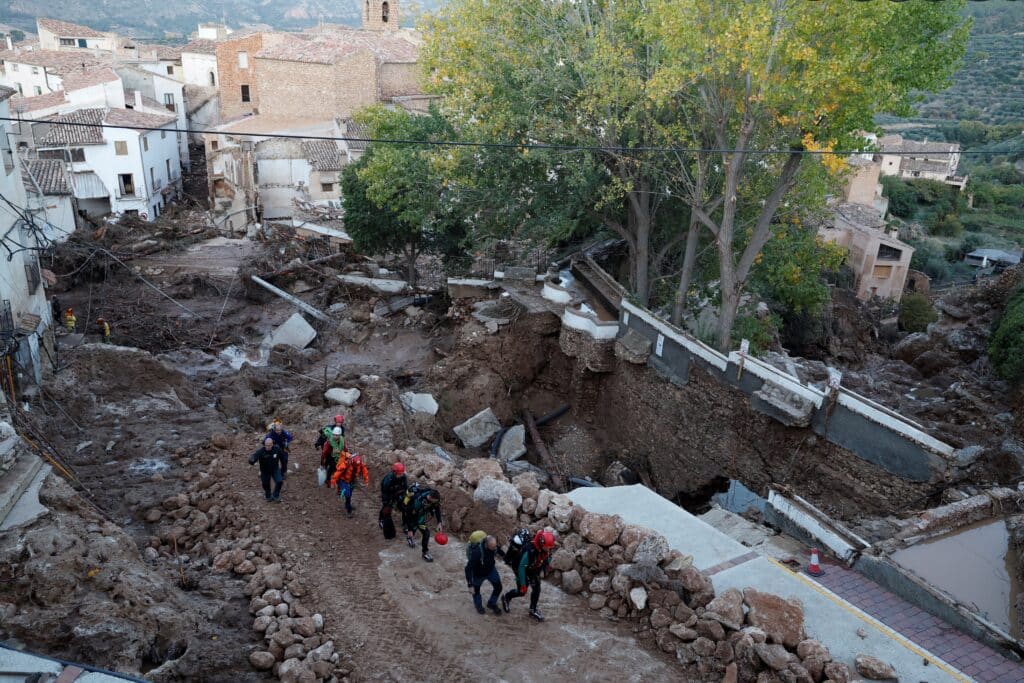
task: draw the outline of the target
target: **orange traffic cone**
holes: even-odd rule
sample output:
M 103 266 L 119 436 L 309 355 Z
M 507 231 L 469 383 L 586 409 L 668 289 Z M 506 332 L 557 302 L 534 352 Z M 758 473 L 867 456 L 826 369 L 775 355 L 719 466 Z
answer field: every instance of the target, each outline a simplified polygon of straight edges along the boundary
M 806 570 L 807 574 L 814 577 L 818 577 L 826 574 L 820 565 L 819 554 L 817 548 L 812 548 L 810 552 L 810 562 Z

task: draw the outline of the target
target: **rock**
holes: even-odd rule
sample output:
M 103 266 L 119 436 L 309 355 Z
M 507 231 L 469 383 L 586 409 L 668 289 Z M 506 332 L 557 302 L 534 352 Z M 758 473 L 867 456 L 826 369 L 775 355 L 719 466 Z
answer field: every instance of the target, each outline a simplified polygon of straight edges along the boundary
M 623 528 L 623 521 L 617 516 L 612 516 L 593 513 L 585 513 L 580 523 L 580 533 L 589 541 L 605 547 L 613 545 L 617 540 Z
M 681 640 L 688 642 L 694 640 L 699 636 L 695 629 L 687 627 L 682 623 L 675 623 L 670 626 L 669 629 L 671 633 Z
M 292 621 L 292 630 L 296 633 L 303 637 L 311 637 L 316 634 L 317 630 L 314 620 L 308 616 L 304 618 L 297 618 Z
M 862 654 L 855 657 L 855 667 L 858 673 L 865 678 L 871 680 L 889 680 L 898 678 L 896 673 L 892 666 L 872 656 Z
M 700 618 L 696 625 L 696 630 L 699 635 L 717 642 L 725 639 L 725 631 L 723 626 L 716 621 L 708 619 Z
M 254 621 L 253 626 L 253 630 L 262 633 L 266 632 L 271 622 L 275 619 L 270 616 L 258 616 Z
M 811 657 L 818 657 L 825 662 L 829 662 L 832 658 L 828 649 L 818 641 L 813 639 L 806 639 L 798 644 L 796 651 L 801 660 Z
M 794 649 L 804 638 L 804 614 L 802 606 L 798 600 L 785 600 L 778 596 L 762 592 L 747 587 L 743 592 L 743 599 L 748 608 L 747 622 L 764 630 L 770 640 Z
M 785 670 L 780 672 L 780 676 L 785 681 L 792 681 L 792 683 L 815 683 L 808 670 L 801 664 L 794 661 L 790 661 Z
M 246 559 L 234 567 L 233 570 L 236 574 L 244 575 L 256 573 L 256 568 L 254 564 L 251 560 Z
M 562 575 L 562 588 L 567 594 L 574 595 L 580 593 L 584 589 L 584 584 L 579 572 L 574 569 L 569 571 L 565 571 Z
M 328 390 L 324 393 L 324 397 L 330 404 L 351 407 L 357 402 L 361 395 L 360 390 L 355 388 L 333 388 Z
M 466 460 L 463 464 L 462 475 L 466 482 L 472 486 L 477 486 L 481 480 L 488 477 L 497 480 L 504 480 L 503 473 L 500 463 L 495 460 L 484 458 L 472 458 Z
M 964 448 L 958 449 L 953 452 L 953 457 L 957 466 L 962 468 L 967 467 L 973 464 L 984 454 L 985 448 L 978 445 L 973 445 Z
M 667 540 L 659 534 L 655 534 L 646 537 L 639 542 L 634 552 L 632 560 L 635 563 L 649 563 L 658 564 L 665 558 L 670 549 Z
M 851 679 L 851 674 L 847 665 L 839 662 L 829 662 L 824 665 L 823 674 L 825 679 L 833 681 L 836 683 L 849 683 Z
M 215 447 L 221 450 L 228 450 L 231 446 L 231 440 L 228 434 L 222 433 L 217 433 L 211 436 L 211 444 Z
M 311 651 L 312 659 L 315 661 L 330 661 L 335 652 L 335 647 L 333 641 L 329 640 L 317 648 Z
M 474 501 L 494 510 L 507 517 L 515 517 L 522 502 L 522 497 L 513 485 L 505 481 L 486 477 L 480 481 L 473 495 Z
M 154 507 L 147 512 L 144 519 L 148 523 L 153 523 L 158 522 L 161 518 L 163 514 L 160 508 Z
M 531 498 L 527 498 L 523 500 L 522 506 L 522 510 L 527 516 L 534 517 L 535 515 L 537 503 L 535 499 Z
M 269 605 L 275 606 L 283 602 L 282 593 L 277 589 L 267 589 L 262 596 L 262 600 Z
M 588 605 L 591 609 L 595 610 L 599 610 L 605 607 L 607 600 L 607 596 L 600 594 L 592 594 L 588 600 Z
M 307 670 L 303 662 L 296 658 L 291 658 L 283 661 L 278 669 L 278 678 L 284 683 L 299 683 L 301 674 Z
M 453 428 L 455 433 L 467 448 L 477 448 L 487 443 L 501 428 L 500 422 L 490 408 L 487 408 Z
M 547 515 L 552 526 L 560 533 L 568 532 L 571 528 L 573 509 L 571 506 L 557 506 L 549 508 Z
M 735 654 L 732 645 L 728 642 L 723 640 L 717 643 L 716 647 L 715 656 L 718 660 L 724 664 L 727 664 L 731 662 L 735 659 Z
M 819 681 L 823 679 L 824 675 L 824 668 L 829 662 L 816 654 L 812 654 L 802 659 L 802 663 L 811 678 L 815 681 Z
M 322 615 L 318 613 L 312 615 L 312 619 L 314 624 L 315 630 L 318 632 L 322 632 L 325 624 L 324 619 Z
M 286 648 L 283 655 L 284 660 L 295 658 L 298 659 L 304 658 L 306 653 L 305 647 L 300 643 L 294 643 Z
M 181 508 L 189 504 L 189 499 L 187 494 L 182 493 L 165 499 L 162 503 L 163 510 L 172 511 Z
M 496 455 L 499 461 L 505 463 L 516 460 L 526 454 L 527 450 L 525 444 L 525 427 L 522 425 L 515 425 L 506 430 L 503 436 Z
M 575 555 L 571 552 L 564 548 L 559 548 L 551 557 L 550 565 L 551 569 L 565 572 L 574 568 L 575 564 Z
M 768 667 L 776 671 L 781 671 L 787 668 L 790 656 L 786 649 L 782 644 L 754 643 L 754 650 L 759 658 Z
M 629 592 L 629 600 L 634 607 L 639 610 L 643 610 L 647 604 L 648 594 L 646 589 L 642 587 L 631 588 Z
M 524 499 L 530 498 L 535 499 L 539 496 L 540 488 L 536 475 L 531 472 L 527 472 L 515 476 L 511 481 Z
M 157 549 L 150 546 L 147 546 L 143 552 L 144 558 L 148 561 L 155 561 L 159 559 L 159 552 Z
M 444 482 L 449 480 L 454 472 L 455 468 L 451 462 L 440 457 L 432 453 L 420 453 L 415 458 L 417 467 L 422 470 L 425 477 L 436 482 Z
M 694 640 L 691 646 L 693 649 L 694 653 L 701 657 L 710 657 L 715 653 L 716 647 L 716 643 L 706 638 L 700 637 Z
M 664 570 L 669 577 L 678 579 L 683 572 L 692 567 L 693 561 L 693 557 L 689 555 L 683 555 L 681 554 L 673 556 L 670 554 L 671 560 L 665 563 Z
M 739 680 L 738 675 L 738 669 L 737 664 L 734 662 L 727 665 L 724 676 L 723 677 L 721 683 L 738 683 Z
M 594 577 L 590 583 L 589 588 L 590 592 L 603 594 L 608 592 L 611 587 L 611 577 L 604 575 L 600 575 Z
M 258 670 L 264 671 L 271 669 L 276 662 L 276 659 L 272 653 L 265 651 L 255 651 L 250 654 L 249 659 L 251 665 Z
M 706 606 L 707 611 L 719 615 L 728 622 L 722 624 L 733 630 L 738 630 L 744 622 L 743 597 L 739 590 L 733 588 L 726 590 L 720 594 Z
M 315 661 L 311 667 L 312 671 L 317 680 L 324 680 L 328 678 L 333 670 L 333 663 L 326 661 Z
M 555 496 L 554 492 L 548 489 L 542 489 L 536 497 L 537 499 L 537 508 L 535 513 L 537 517 L 543 517 L 547 516 L 551 500 Z
M 423 393 L 405 392 L 399 396 L 400 401 L 405 408 L 410 412 L 415 413 L 421 413 L 431 415 L 436 415 L 438 411 L 439 405 L 431 394 Z
M 652 628 L 659 629 L 669 627 L 673 622 L 673 618 L 671 613 L 668 609 L 662 608 L 657 608 L 652 611 L 650 618 Z
M 615 342 L 614 348 L 614 352 L 617 357 L 629 363 L 642 365 L 646 363 L 651 351 L 651 341 L 630 327 L 625 334 Z
M 909 364 L 913 362 L 917 357 L 931 348 L 932 344 L 927 334 L 918 332 L 911 334 L 902 339 L 894 348 L 893 355 L 897 358 Z

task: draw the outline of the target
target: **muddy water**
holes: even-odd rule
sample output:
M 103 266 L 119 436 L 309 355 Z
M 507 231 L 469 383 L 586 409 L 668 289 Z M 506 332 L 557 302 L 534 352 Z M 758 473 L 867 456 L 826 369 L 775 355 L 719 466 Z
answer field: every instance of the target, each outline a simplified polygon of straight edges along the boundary
M 1021 631 L 1013 607 L 1020 589 L 1014 552 L 1009 551 L 1009 532 L 1003 518 L 982 522 L 911 546 L 892 554 L 893 560 L 953 596 L 961 603 L 980 614 L 997 626 L 1015 637 L 1020 637 Z

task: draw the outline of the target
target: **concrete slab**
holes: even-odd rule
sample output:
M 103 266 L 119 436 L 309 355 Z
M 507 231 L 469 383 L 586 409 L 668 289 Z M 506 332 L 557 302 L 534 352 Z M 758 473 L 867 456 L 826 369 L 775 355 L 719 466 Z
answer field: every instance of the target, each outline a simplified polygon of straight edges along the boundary
M 287 345 L 299 349 L 303 349 L 316 338 L 316 331 L 299 313 L 295 313 L 284 323 L 274 330 L 268 339 L 267 345 L 271 348 L 280 345 Z
M 27 653 L 0 647 L 0 675 L 45 673 L 57 675 L 65 668 L 61 663 Z M 20 679 L 11 680 L 24 680 L 24 676 Z
M 850 665 L 852 670 L 855 657 L 860 654 L 868 654 L 892 665 L 902 681 L 926 681 L 930 683 L 963 682 L 972 680 L 957 670 L 810 579 L 794 572 L 766 557 L 757 558 L 723 570 L 711 577 L 717 592 L 733 587 L 740 590 L 751 587 L 787 598 L 796 598 L 803 604 L 805 613 L 805 628 L 808 635 L 827 645 L 834 659 Z M 857 634 L 858 629 L 867 634 L 863 639 Z
M 359 276 L 343 274 L 336 276 L 343 283 L 354 286 L 368 289 L 375 292 L 386 294 L 399 294 L 409 289 L 408 285 L 405 281 L 384 279 L 370 278 Z
M 53 468 L 45 464 L 36 474 L 29 485 L 0 524 L 0 532 L 29 524 L 49 512 L 49 509 L 40 503 L 39 494 L 42 484 Z
M 579 488 L 567 494 L 573 502 L 592 512 L 620 515 L 626 523 L 647 527 L 664 535 L 672 548 L 694 557 L 695 566 L 710 573 L 716 591 L 751 587 L 787 598 L 796 597 L 804 604 L 807 634 L 828 646 L 836 660 L 852 665 L 857 654 L 870 654 L 892 664 L 900 675 L 900 680 L 936 683 L 972 680 L 959 671 L 808 578 L 793 572 L 776 561 L 759 555 L 715 528 L 642 485 L 601 488 Z M 867 635 L 862 639 L 856 632 L 861 628 Z
M 618 514 L 628 523 L 650 528 L 665 536 L 670 546 L 694 558 L 694 564 L 698 569 L 705 570 L 748 554 L 751 550 L 705 523 L 643 485 L 638 485 L 602 488 L 579 488 L 567 494 L 573 501 L 589 511 L 604 514 Z
M 779 534 L 768 528 L 750 521 L 741 516 L 722 508 L 715 507 L 698 518 L 747 547 L 761 554 L 784 562 L 805 559 L 807 555 L 801 543 L 787 536 Z

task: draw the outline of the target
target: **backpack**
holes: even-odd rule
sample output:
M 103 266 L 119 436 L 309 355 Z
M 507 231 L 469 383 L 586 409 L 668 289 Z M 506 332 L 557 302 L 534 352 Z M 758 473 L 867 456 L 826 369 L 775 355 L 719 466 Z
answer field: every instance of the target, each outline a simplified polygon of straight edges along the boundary
M 470 535 L 466 547 L 466 557 L 468 561 L 471 557 L 472 552 L 482 544 L 487 535 L 485 531 L 477 530 Z
M 399 495 L 398 500 L 401 509 L 405 511 L 412 511 L 414 502 L 421 491 L 421 485 L 417 482 L 415 482 L 404 491 L 404 492 Z
M 532 535 L 529 529 L 524 527 L 518 530 L 514 533 L 509 541 L 508 548 L 505 553 L 505 562 L 514 570 L 518 570 L 522 556 L 532 542 Z

